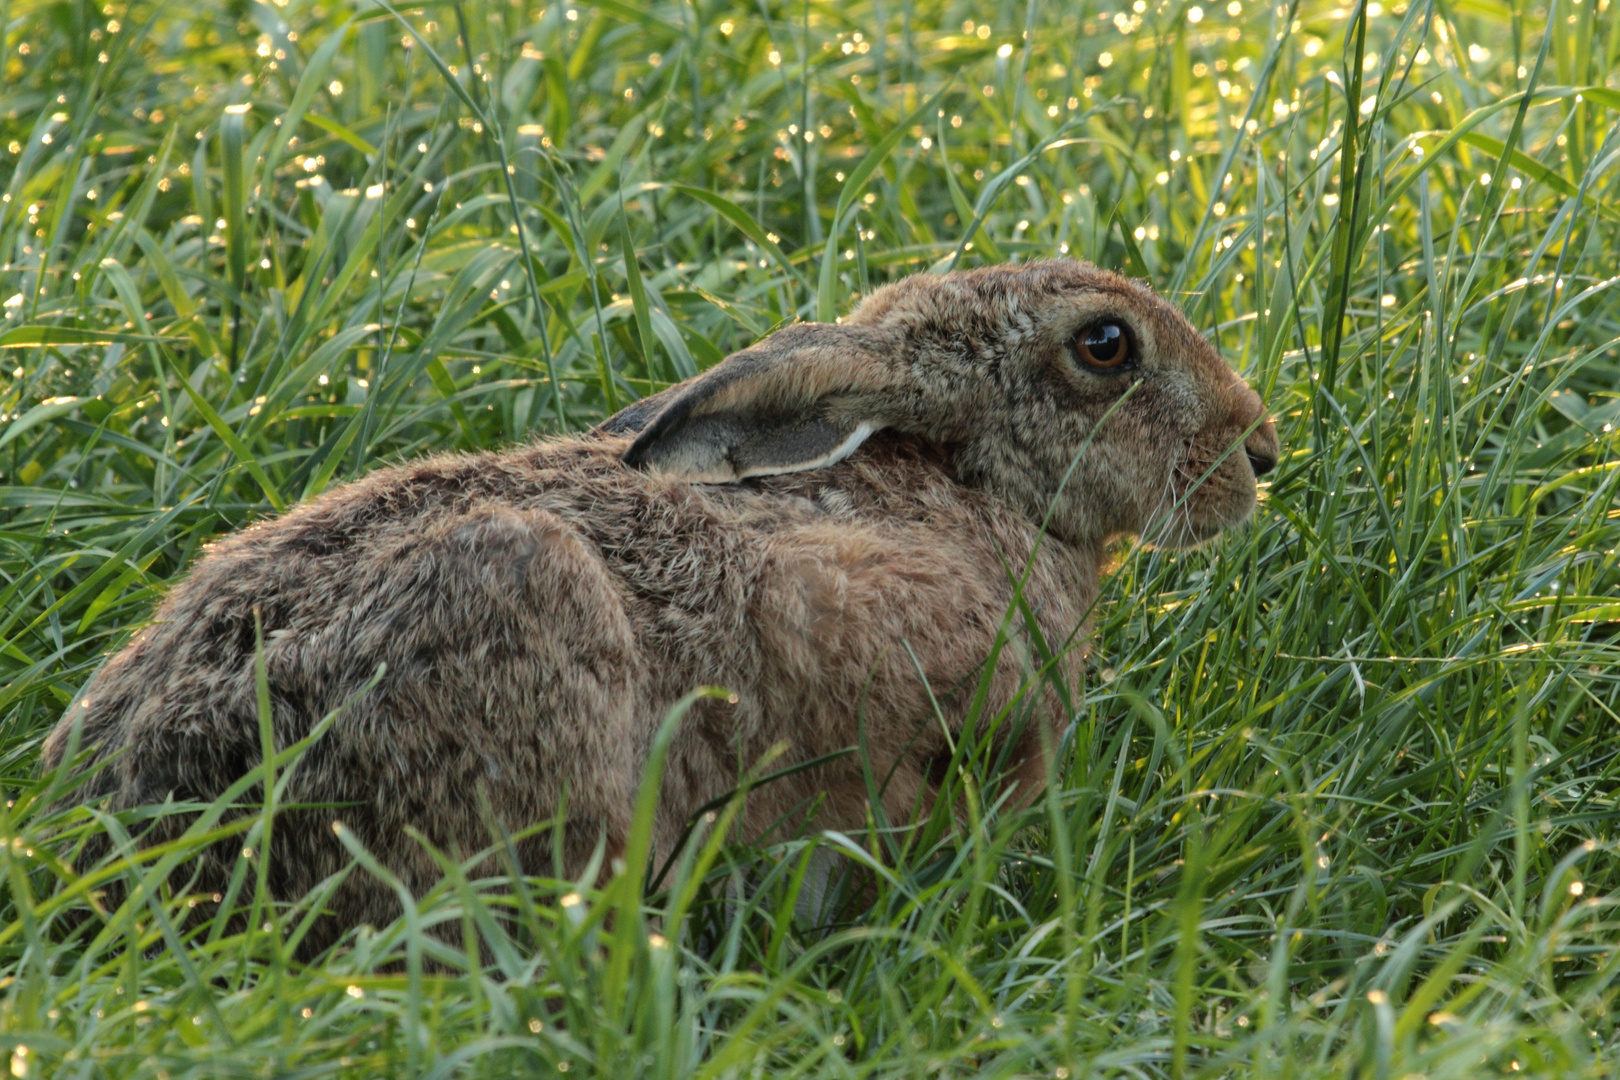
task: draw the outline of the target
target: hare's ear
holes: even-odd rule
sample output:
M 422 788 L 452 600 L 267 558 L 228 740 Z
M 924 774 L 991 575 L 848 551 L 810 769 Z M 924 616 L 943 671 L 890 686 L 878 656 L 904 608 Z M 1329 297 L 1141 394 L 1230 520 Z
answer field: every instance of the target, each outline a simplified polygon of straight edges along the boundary
M 732 355 L 705 374 L 654 397 L 672 396 L 649 423 L 641 416 L 626 416 L 620 431 L 645 424 L 623 458 L 627 465 L 673 474 L 698 482 L 725 483 L 756 476 L 802 471 L 830 465 L 848 456 L 874 431 L 906 421 L 903 413 L 915 411 L 917 402 L 894 335 L 871 328 L 802 323 L 782 330 L 751 348 Z

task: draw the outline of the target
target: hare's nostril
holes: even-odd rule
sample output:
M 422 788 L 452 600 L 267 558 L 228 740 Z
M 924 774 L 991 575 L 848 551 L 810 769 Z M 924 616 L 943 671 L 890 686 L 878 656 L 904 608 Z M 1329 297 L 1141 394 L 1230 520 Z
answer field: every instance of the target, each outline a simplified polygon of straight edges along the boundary
M 1262 454 L 1246 448 L 1246 453 L 1253 472 L 1256 477 L 1264 476 L 1273 470 L 1276 465 L 1276 457 Z

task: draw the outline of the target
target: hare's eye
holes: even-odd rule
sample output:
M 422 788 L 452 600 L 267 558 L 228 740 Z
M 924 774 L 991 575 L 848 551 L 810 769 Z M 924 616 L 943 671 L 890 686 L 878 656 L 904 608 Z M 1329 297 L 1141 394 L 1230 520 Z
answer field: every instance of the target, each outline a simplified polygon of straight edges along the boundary
M 1082 365 L 1093 370 L 1106 371 L 1118 370 L 1127 367 L 1131 357 L 1130 340 L 1125 326 L 1119 320 L 1105 319 L 1094 324 L 1082 331 L 1074 340 L 1073 346 L 1077 356 Z

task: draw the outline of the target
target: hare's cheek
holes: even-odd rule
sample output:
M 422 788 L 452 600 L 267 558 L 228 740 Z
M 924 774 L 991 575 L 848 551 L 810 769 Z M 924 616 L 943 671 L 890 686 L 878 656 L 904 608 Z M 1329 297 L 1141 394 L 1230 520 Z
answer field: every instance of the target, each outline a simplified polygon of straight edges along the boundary
M 1185 439 L 1194 438 L 1211 423 L 1210 393 L 1192 373 L 1175 370 L 1161 372 L 1144 388 L 1148 393 L 1143 402 L 1151 405 L 1156 420 L 1179 437 Z

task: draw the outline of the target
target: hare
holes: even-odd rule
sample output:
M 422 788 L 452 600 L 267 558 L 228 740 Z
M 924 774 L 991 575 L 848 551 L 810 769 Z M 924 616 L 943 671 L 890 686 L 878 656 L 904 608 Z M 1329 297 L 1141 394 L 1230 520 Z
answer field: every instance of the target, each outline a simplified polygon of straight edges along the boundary
M 695 378 L 634 404 L 583 437 L 555 438 L 499 453 L 435 457 L 380 471 L 216 542 L 138 634 L 97 673 L 48 738 L 42 763 L 54 768 L 74 745 L 103 766 L 73 797 L 121 809 L 168 800 L 213 800 L 261 759 L 254 658 L 261 630 L 276 746 L 302 739 L 325 714 L 351 702 L 296 766 L 271 851 L 272 889 L 294 899 L 350 862 L 331 825 L 338 820 L 418 895 L 441 873 L 409 828 L 463 858 L 490 844 L 485 805 L 513 831 L 566 812 L 560 835 L 533 833 L 517 846 L 525 871 L 578 875 L 603 848 L 609 860 L 623 854 L 637 785 L 654 735 L 672 704 L 699 685 L 729 687 L 733 700 L 700 700 L 672 737 L 655 829 L 655 851 L 667 855 L 692 816 L 778 747 L 776 769 L 865 746 L 889 820 L 904 821 L 927 804 L 1027 565 L 1023 594 L 1046 643 L 1077 642 L 1111 540 L 1145 532 L 1160 546 L 1193 546 L 1248 518 L 1280 447 L 1260 399 L 1177 310 L 1140 283 L 1067 259 L 909 278 L 876 290 L 843 323 L 788 326 Z M 844 755 L 757 788 L 747 799 L 739 831 L 755 838 L 808 813 L 818 828 L 855 829 L 867 821 L 869 789 L 858 755 Z M 1005 747 L 1015 799 L 1029 799 L 1047 776 L 1042 753 L 1068 718 L 1049 700 Z M 358 872 L 336 889 L 318 942 L 398 913 L 392 891 Z M 1025 685 L 1029 661 L 1007 648 L 990 676 L 986 715 L 996 715 Z M 200 859 L 205 892 L 228 880 L 235 849 Z M 1058 660 L 1073 676 L 1080 649 Z

